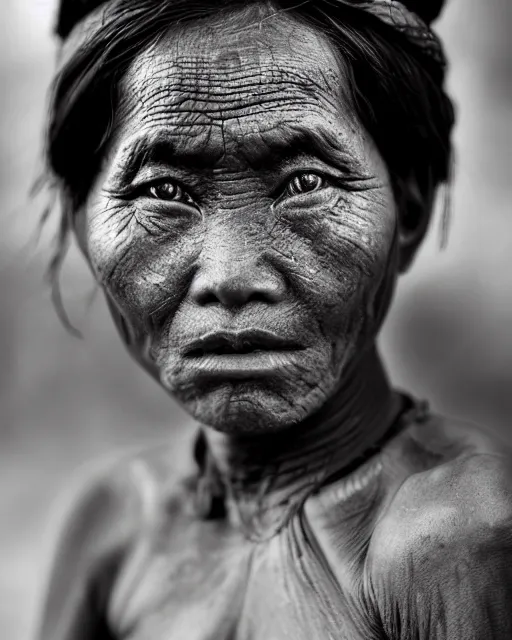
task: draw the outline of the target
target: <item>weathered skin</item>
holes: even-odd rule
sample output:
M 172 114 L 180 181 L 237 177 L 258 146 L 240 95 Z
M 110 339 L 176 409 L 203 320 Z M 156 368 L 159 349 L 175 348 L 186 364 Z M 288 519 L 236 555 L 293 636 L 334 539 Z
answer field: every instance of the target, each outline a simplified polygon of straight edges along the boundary
M 331 479 L 379 439 L 403 411 L 403 399 L 389 387 L 373 345 L 400 269 L 427 225 L 420 219 L 417 234 L 401 229 L 401 216 L 384 162 L 354 114 L 346 89 L 343 63 L 323 35 L 287 16 L 244 11 L 228 20 L 210 21 L 172 29 L 168 37 L 136 59 L 123 81 L 121 110 L 108 157 L 75 224 L 78 240 L 108 300 L 122 336 L 133 355 L 207 429 L 208 465 L 199 479 L 184 480 L 174 467 L 180 455 L 168 446 L 128 458 L 90 485 L 68 525 L 52 580 L 41 637 L 45 640 L 128 638 L 135 640 L 310 640 L 314 638 L 462 640 L 512 637 L 512 486 L 501 447 L 479 431 L 437 418 L 404 414 L 401 431 L 351 475 Z M 265 330 L 288 340 L 291 349 L 275 351 L 258 372 L 254 359 L 227 374 L 203 364 L 210 356 L 191 355 L 186 348 L 207 333 Z M 208 521 L 194 505 L 218 481 L 226 492 L 226 513 Z M 418 197 L 412 181 L 401 202 Z
M 80 236 L 96 274 L 126 326 L 132 349 L 197 419 L 209 425 L 240 429 L 277 428 L 299 422 L 331 398 L 347 362 L 372 340 L 386 304 L 396 270 L 386 266 L 397 259 L 392 249 L 397 223 L 396 208 L 385 165 L 342 95 L 344 83 L 340 66 L 326 41 L 303 27 L 291 30 L 288 18 L 259 23 L 253 15 L 250 28 L 226 27 L 220 35 L 219 26 L 189 28 L 136 59 L 125 80 L 123 115 L 111 153 L 89 199 Z M 211 331 L 227 329 L 234 331 L 255 327 L 283 334 L 303 347 L 279 372 L 257 383 L 232 385 L 230 381 L 200 386 L 183 352 L 186 344 Z M 198 207 L 149 197 L 147 182 L 166 179 L 180 182 Z M 290 181 L 299 171 L 325 175 L 325 186 L 306 195 L 287 196 Z M 153 150 L 136 176 L 127 174 L 127 164 L 138 163 L 148 143 Z M 324 160 L 307 139 L 313 131 L 328 158 Z M 135 185 L 147 185 L 133 194 L 125 182 L 130 175 Z

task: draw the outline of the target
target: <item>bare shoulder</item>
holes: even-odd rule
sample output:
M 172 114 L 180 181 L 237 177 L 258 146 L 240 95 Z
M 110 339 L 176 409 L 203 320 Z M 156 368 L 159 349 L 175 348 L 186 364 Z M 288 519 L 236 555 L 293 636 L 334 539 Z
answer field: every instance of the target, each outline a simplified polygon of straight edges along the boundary
M 379 525 L 389 535 L 395 530 L 401 545 L 417 547 L 420 541 L 431 542 L 435 539 L 454 537 L 454 542 L 462 540 L 466 544 L 472 536 L 482 537 L 499 534 L 502 529 L 512 531 L 512 474 L 508 457 L 494 452 L 474 452 L 463 454 L 408 477 L 395 496 Z
M 461 639 L 486 637 L 489 627 L 496 629 L 496 637 L 510 637 L 512 626 L 509 604 L 512 598 L 512 483 L 511 458 L 504 443 L 484 430 L 462 423 L 440 419 L 429 433 L 421 433 L 419 425 L 416 435 L 418 446 L 432 453 L 430 465 L 409 475 L 403 482 L 376 525 L 367 557 L 367 567 L 376 601 L 375 605 L 390 637 L 419 637 Z M 437 626 L 424 634 L 417 624 L 436 621 Z M 405 635 L 397 635 L 396 630 L 401 624 Z
M 188 460 L 180 442 L 162 442 L 149 447 L 112 456 L 81 470 L 67 494 L 63 510 L 64 516 L 58 518 L 58 533 L 52 568 L 45 598 L 41 638 L 56 638 L 56 629 L 69 628 L 69 634 L 83 614 L 89 616 L 89 624 L 98 624 L 94 616 L 85 613 L 92 597 L 96 604 L 95 611 L 99 611 L 104 606 L 127 553 L 149 526 L 161 516 L 169 499 L 178 501 L 185 490 L 181 479 L 185 477 L 184 463 Z
M 421 463 L 405 480 L 401 485 L 379 523 L 380 530 L 389 536 L 395 528 L 401 545 L 417 547 L 420 540 L 430 540 L 453 536 L 466 542 L 472 535 L 496 534 L 503 527 L 512 527 L 512 455 L 506 442 L 490 430 L 466 422 L 435 416 L 425 424 L 416 424 L 407 434 L 407 446 L 414 448 Z
M 174 494 L 179 495 L 187 476 L 187 465 L 191 457 L 186 450 L 189 441 L 167 441 L 157 442 L 143 448 L 137 448 L 112 454 L 81 469 L 74 479 L 72 489 L 67 491 L 62 537 L 71 541 L 78 538 L 83 552 L 87 550 L 89 538 L 99 554 L 115 544 L 119 545 L 133 537 L 151 514 L 162 508 L 166 500 L 172 499 Z

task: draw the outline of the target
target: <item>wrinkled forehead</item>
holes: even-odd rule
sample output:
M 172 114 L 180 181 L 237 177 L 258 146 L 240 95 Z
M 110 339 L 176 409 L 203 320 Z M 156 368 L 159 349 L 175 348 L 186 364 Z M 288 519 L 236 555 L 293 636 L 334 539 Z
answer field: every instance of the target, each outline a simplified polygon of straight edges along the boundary
M 302 21 L 299 17 L 284 12 L 272 13 L 257 5 L 250 10 L 230 11 L 198 21 L 174 25 L 158 43 L 138 56 L 130 69 L 131 74 L 143 73 L 149 63 L 154 65 L 156 70 L 164 73 L 169 70 L 184 73 L 192 71 L 207 72 L 224 80 L 229 80 L 229 74 L 242 72 L 259 74 L 262 82 L 267 84 L 290 72 L 298 77 L 323 84 L 327 88 L 331 88 L 341 80 L 340 61 L 327 38 L 316 28 Z M 270 72 L 282 70 L 273 78 Z
M 273 14 L 260 8 L 252 11 L 244 10 L 171 28 L 164 37 L 136 58 L 126 74 L 122 87 L 124 112 L 139 126 L 179 126 L 183 134 L 187 127 L 220 124 L 226 130 L 237 128 L 239 135 L 278 126 L 285 120 L 291 122 L 325 119 L 331 122 L 336 119 L 353 120 L 353 112 L 343 90 L 346 86 L 343 63 L 326 37 L 315 28 L 286 13 Z

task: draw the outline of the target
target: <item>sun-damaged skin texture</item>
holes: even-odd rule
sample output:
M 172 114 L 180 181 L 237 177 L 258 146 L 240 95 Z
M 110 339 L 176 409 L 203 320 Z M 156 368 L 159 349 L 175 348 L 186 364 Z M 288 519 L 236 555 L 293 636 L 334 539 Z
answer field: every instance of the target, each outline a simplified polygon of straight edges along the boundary
M 169 445 L 127 459 L 90 484 L 65 529 L 49 591 L 40 640 L 310 640 L 315 639 L 470 640 L 512 637 L 512 494 L 506 463 L 491 438 L 442 420 L 404 412 L 404 399 L 391 390 L 374 346 L 401 265 L 426 226 L 425 218 L 418 221 L 419 234 L 401 228 L 401 206 L 418 191 L 397 194 L 380 154 L 354 114 L 345 79 L 345 67 L 324 35 L 286 15 L 272 16 L 257 9 L 172 29 L 166 37 L 137 57 L 124 76 L 111 146 L 84 207 L 76 216 L 74 231 L 105 294 L 122 337 L 134 357 L 207 429 L 201 473 L 177 474 L 174 465 L 184 457 Z M 342 472 L 370 446 L 378 442 L 400 415 L 401 432 L 353 472 Z
M 244 29 L 204 25 L 169 34 L 168 38 L 136 59 L 123 83 L 120 124 L 108 158 L 87 202 L 79 234 L 97 278 L 101 282 L 132 352 L 199 421 L 225 430 L 282 428 L 305 418 L 331 398 L 349 361 L 369 343 L 379 325 L 393 286 L 395 270 L 388 265 L 397 259 L 393 248 L 397 223 L 396 207 L 386 167 L 343 95 L 344 77 L 330 44 L 309 29 L 281 19 L 259 23 Z M 207 333 L 228 329 L 233 332 L 254 328 L 283 336 L 298 349 L 283 355 L 270 374 L 233 383 L 197 369 L 185 347 Z M 151 195 L 150 184 L 155 181 L 180 184 L 181 200 L 168 201 Z M 319 186 L 308 193 L 289 192 L 299 171 Z

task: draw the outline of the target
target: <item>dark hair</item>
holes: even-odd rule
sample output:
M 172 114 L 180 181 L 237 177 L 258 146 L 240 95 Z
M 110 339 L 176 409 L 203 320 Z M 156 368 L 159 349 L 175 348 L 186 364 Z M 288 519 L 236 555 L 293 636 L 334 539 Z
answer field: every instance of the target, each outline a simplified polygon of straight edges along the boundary
M 403 34 L 362 11 L 328 0 L 293 2 L 289 0 L 268 0 L 269 8 L 289 11 L 321 29 L 331 40 L 345 62 L 354 106 L 358 116 L 377 146 L 388 168 L 395 188 L 414 175 L 421 190 L 433 190 L 449 179 L 451 159 L 451 133 L 454 122 L 453 105 L 444 90 L 445 68 L 407 40 Z M 114 0 L 107 4 L 107 14 L 102 24 L 85 44 L 78 48 L 58 74 L 54 82 L 46 147 L 47 170 L 61 196 L 63 207 L 57 250 L 50 266 L 50 278 L 59 310 L 58 273 L 66 250 L 70 216 L 83 202 L 97 172 L 112 131 L 116 113 L 117 89 L 127 68 L 136 55 L 165 34 L 173 23 L 215 15 L 221 10 L 254 4 L 244 0 Z M 71 15 L 62 8 L 57 29 L 60 37 L 66 37 L 80 13 Z M 431 0 L 429 16 L 423 11 L 423 17 L 428 21 L 439 13 L 443 0 Z M 426 5 L 426 1 L 408 0 L 407 5 Z M 96 6 L 102 2 L 91 0 Z

